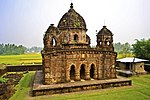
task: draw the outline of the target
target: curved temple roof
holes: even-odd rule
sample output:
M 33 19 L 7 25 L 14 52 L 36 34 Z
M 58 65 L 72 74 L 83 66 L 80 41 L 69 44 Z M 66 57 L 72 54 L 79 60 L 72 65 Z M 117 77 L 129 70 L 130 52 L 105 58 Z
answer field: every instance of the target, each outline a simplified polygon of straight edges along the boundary
M 85 21 L 82 16 L 73 9 L 73 3 L 71 3 L 70 10 L 69 8 L 68 12 L 63 15 L 59 22 L 58 27 L 60 29 L 72 28 L 85 29 L 86 31 L 86 25 Z
M 109 29 L 108 30 L 106 26 L 102 26 L 104 27 L 98 32 L 98 35 L 113 35 L 111 31 Z

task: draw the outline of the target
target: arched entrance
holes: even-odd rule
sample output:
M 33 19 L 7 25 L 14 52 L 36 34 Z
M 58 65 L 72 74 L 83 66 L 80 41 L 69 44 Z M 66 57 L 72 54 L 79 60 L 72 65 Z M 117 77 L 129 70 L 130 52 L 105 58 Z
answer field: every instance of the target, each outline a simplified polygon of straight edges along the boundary
M 90 77 L 93 78 L 94 78 L 95 66 L 96 65 L 92 64 L 90 70 Z
M 85 79 L 85 65 L 83 63 L 80 68 L 80 77 L 81 79 Z
M 74 41 L 77 42 L 78 42 L 78 35 L 75 34 L 74 37 Z
M 70 80 L 75 80 L 75 67 L 76 66 L 72 65 L 70 71 Z

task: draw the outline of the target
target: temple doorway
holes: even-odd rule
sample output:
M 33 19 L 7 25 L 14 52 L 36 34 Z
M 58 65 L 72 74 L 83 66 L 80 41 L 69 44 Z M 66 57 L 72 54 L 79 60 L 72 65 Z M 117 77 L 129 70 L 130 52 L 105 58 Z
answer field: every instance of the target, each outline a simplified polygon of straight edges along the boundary
M 83 63 L 80 68 L 80 77 L 81 79 L 85 79 L 85 65 Z
M 76 66 L 72 65 L 70 71 L 70 78 L 71 80 L 75 80 L 75 67 Z
M 94 69 L 95 65 L 93 64 L 92 63 L 90 70 L 90 78 L 93 78 L 94 80 L 94 75 L 95 67 Z

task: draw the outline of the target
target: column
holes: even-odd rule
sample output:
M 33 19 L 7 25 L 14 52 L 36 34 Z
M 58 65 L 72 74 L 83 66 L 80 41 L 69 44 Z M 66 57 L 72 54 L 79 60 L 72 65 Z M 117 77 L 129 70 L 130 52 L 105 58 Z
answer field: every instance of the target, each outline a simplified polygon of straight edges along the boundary
M 97 70 L 95 69 L 94 73 L 94 77 L 93 75 L 94 79 L 97 79 L 98 74 L 97 76 Z
M 80 81 L 80 74 L 77 70 L 75 73 L 75 81 Z
M 70 70 L 68 68 L 66 71 L 66 81 L 69 82 L 70 80 Z
M 90 80 L 90 73 L 88 69 L 85 73 L 85 80 Z
M 101 73 L 102 75 L 101 70 L 102 66 L 96 66 L 98 67 L 97 70 L 98 68 L 97 73 L 97 79 L 101 79 L 102 77 Z

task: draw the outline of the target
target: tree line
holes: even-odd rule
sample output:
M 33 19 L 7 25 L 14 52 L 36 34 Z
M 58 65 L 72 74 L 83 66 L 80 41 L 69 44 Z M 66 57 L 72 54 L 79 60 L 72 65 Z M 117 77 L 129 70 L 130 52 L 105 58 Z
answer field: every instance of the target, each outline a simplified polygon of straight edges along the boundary
M 27 53 L 36 53 L 41 51 L 43 49 L 40 47 L 34 47 L 28 48 L 22 45 L 8 44 L 10 43 L 6 44 L 2 44 L 4 43 L 0 44 L 0 55 L 17 55 Z
M 26 47 L 22 46 L 23 45 L 18 45 L 18 46 L 14 44 L 2 44 L 4 43 L 0 44 L 0 55 L 14 55 L 21 54 L 25 53 Z
M 127 42 L 123 44 L 119 42 L 118 43 L 114 43 L 114 48 L 115 52 L 116 52 L 121 55 L 123 56 L 121 57 L 126 57 L 130 55 L 132 55 L 133 51 L 131 50 L 133 50 L 132 45 L 131 45 Z

